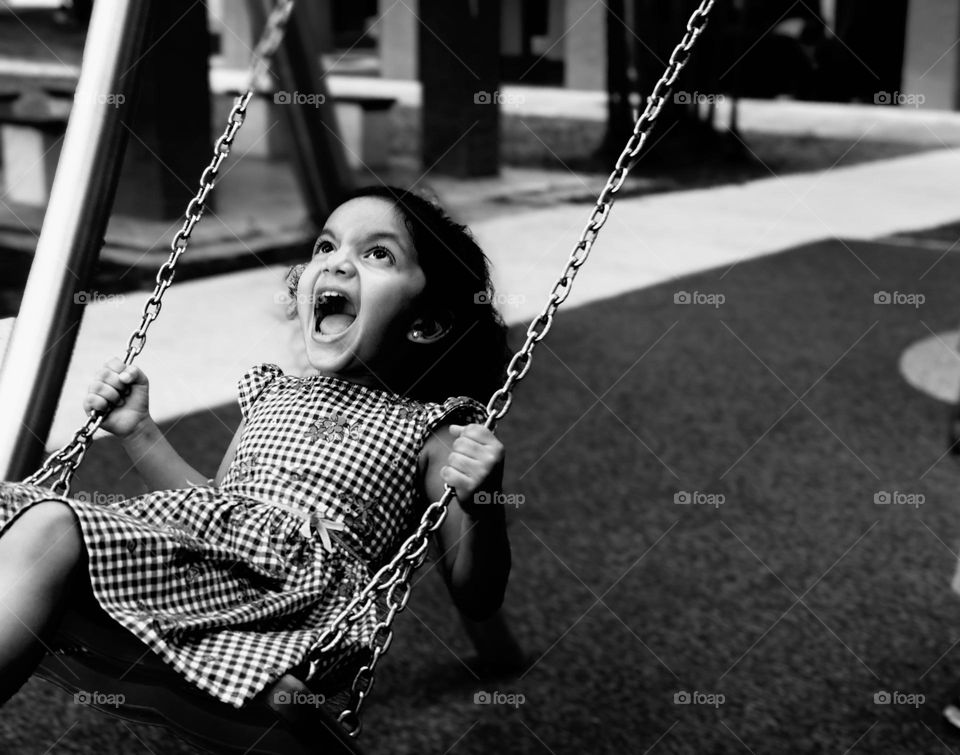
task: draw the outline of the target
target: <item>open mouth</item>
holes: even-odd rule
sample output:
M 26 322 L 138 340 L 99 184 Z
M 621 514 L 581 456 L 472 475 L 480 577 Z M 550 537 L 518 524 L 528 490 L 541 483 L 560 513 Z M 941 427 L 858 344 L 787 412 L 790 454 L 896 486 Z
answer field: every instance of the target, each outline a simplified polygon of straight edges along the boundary
M 341 292 L 330 290 L 319 290 L 315 296 L 314 312 L 315 316 L 314 325 L 315 332 L 328 336 L 339 335 L 348 329 L 356 319 L 357 313 L 357 308 L 347 295 Z

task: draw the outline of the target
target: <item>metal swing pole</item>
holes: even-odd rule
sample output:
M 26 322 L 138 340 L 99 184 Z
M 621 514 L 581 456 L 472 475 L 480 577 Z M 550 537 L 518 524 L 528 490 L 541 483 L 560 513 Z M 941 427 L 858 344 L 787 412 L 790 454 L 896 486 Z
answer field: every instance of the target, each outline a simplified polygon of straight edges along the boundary
M 137 63 L 142 55 L 150 5 L 149 0 L 114 0 L 95 3 L 85 44 L 80 76 L 42 229 L 20 308 L 0 371 L 0 480 L 19 480 L 39 465 L 77 336 L 84 306 L 74 295 L 85 287 L 102 245 L 118 181 L 128 133 L 122 122 L 123 111 L 131 112 L 139 71 Z
M 321 98 L 322 107 L 293 103 L 286 104 L 280 110 L 292 137 L 295 158 L 292 164 L 310 219 L 318 232 L 330 213 L 353 187 L 353 180 L 347 163 L 339 128 L 333 108 L 333 101 L 325 82 L 325 72 L 321 64 L 312 26 L 309 3 L 298 3 L 293 7 L 291 22 L 274 57 L 280 84 L 296 92 L 307 93 Z M 258 28 L 264 25 L 272 3 L 268 0 L 248 0 L 247 7 L 253 25 Z

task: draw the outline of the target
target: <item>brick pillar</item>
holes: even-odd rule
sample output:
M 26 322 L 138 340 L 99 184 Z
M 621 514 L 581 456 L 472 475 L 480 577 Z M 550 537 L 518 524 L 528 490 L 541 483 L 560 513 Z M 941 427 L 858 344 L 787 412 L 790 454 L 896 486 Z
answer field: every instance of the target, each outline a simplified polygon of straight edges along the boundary
M 605 90 L 607 57 L 606 40 L 606 7 L 604 3 L 591 0 L 565 0 L 565 29 L 569 30 L 561 43 L 564 47 L 564 86 L 571 89 L 594 90 Z
M 853 97 L 868 103 L 892 101 L 892 94 L 901 90 L 905 32 L 904 28 L 908 10 L 908 0 L 886 0 L 880 13 L 877 3 L 870 0 L 838 0 L 836 6 L 836 33 L 846 57 L 845 65 L 835 74 L 843 77 Z M 930 64 L 956 42 L 958 27 L 956 20 L 957 1 L 953 0 L 954 24 L 950 32 L 950 42 L 940 46 Z M 925 8 L 944 4 L 940 2 L 915 1 L 909 4 Z
M 521 56 L 524 52 L 524 46 L 523 9 L 522 0 L 502 0 L 501 6 L 502 10 L 501 25 L 501 44 L 502 54 L 510 56 Z
M 209 41 L 205 5 L 187 0 L 169 0 L 153 4 L 145 56 L 136 64 L 143 67 L 135 111 L 124 119 L 131 131 L 114 208 L 116 212 L 164 220 L 183 214 L 187 202 L 199 187 L 200 172 L 210 161 L 212 152 L 210 103 L 208 81 Z
M 906 37 L 906 45 L 902 88 L 904 94 L 921 94 L 925 97 L 924 107 L 937 109 L 960 110 L 960 47 L 956 43 L 960 30 L 960 5 L 954 0 L 915 0 L 909 4 Z
M 378 7 L 379 19 L 377 23 L 378 37 L 378 45 L 381 67 L 381 76 L 385 78 L 408 80 L 415 80 L 418 76 L 417 60 L 418 56 L 418 23 L 417 19 L 419 0 L 406 0 L 402 3 L 391 0 L 379 0 Z
M 423 141 L 422 156 L 424 168 L 450 175 L 463 176 L 496 175 L 499 171 L 499 118 L 500 0 L 425 0 L 420 7 L 419 58 L 422 87 L 422 121 Z

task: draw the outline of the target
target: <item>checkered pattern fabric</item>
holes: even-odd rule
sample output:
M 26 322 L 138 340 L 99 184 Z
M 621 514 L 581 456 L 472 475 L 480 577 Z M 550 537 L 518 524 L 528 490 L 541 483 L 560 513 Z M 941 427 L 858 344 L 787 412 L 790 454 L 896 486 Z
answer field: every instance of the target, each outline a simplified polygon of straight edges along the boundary
M 440 404 L 425 404 L 332 377 L 287 377 L 277 365 L 256 365 L 239 382 L 239 402 L 246 426 L 232 464 L 219 486 L 158 491 L 105 506 L 77 497 L 61 498 L 77 513 L 88 554 L 92 589 L 102 608 L 194 685 L 237 708 L 291 668 L 301 663 L 337 614 L 418 524 L 425 502 L 418 492 L 418 453 L 433 430 L 446 421 L 483 422 L 486 410 L 472 398 L 451 398 Z M 4 528 L 26 507 L 52 497 L 50 490 L 25 484 L 0 482 L 0 522 Z M 369 645 L 377 617 L 373 606 L 364 620 L 353 626 L 324 668 Z

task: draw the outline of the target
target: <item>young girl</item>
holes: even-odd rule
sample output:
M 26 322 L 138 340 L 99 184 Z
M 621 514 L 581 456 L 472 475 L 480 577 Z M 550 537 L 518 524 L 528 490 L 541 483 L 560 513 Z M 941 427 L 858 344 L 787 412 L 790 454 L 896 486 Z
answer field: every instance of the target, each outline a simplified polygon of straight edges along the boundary
M 118 437 L 153 492 L 107 506 L 52 495 L 49 490 L 19 483 L 0 483 L 0 702 L 9 698 L 29 676 L 44 652 L 43 635 L 53 631 L 67 596 L 92 593 L 102 608 L 194 685 L 237 708 L 303 662 L 333 619 L 415 528 L 426 503 L 439 499 L 447 483 L 457 491 L 437 538 L 443 572 L 455 604 L 465 615 L 479 619 L 493 614 L 501 604 L 511 564 L 502 506 L 475 504 L 475 493 L 499 489 L 504 455 L 502 444 L 485 426 L 484 400 L 497 386 L 506 362 L 505 328 L 491 302 L 487 259 L 466 231 L 425 199 L 395 188 L 364 189 L 333 211 L 316 243 L 310 261 L 291 270 L 288 280 L 308 359 L 316 374 L 296 378 L 267 363 L 255 366 L 239 380 L 240 425 L 213 481 L 188 465 L 165 440 L 148 412 L 148 378 L 138 369 L 113 358 L 97 376 L 84 402 L 85 411 L 114 407 L 101 426 Z M 323 670 L 355 658 L 369 646 L 377 619 L 375 605 L 324 659 Z

